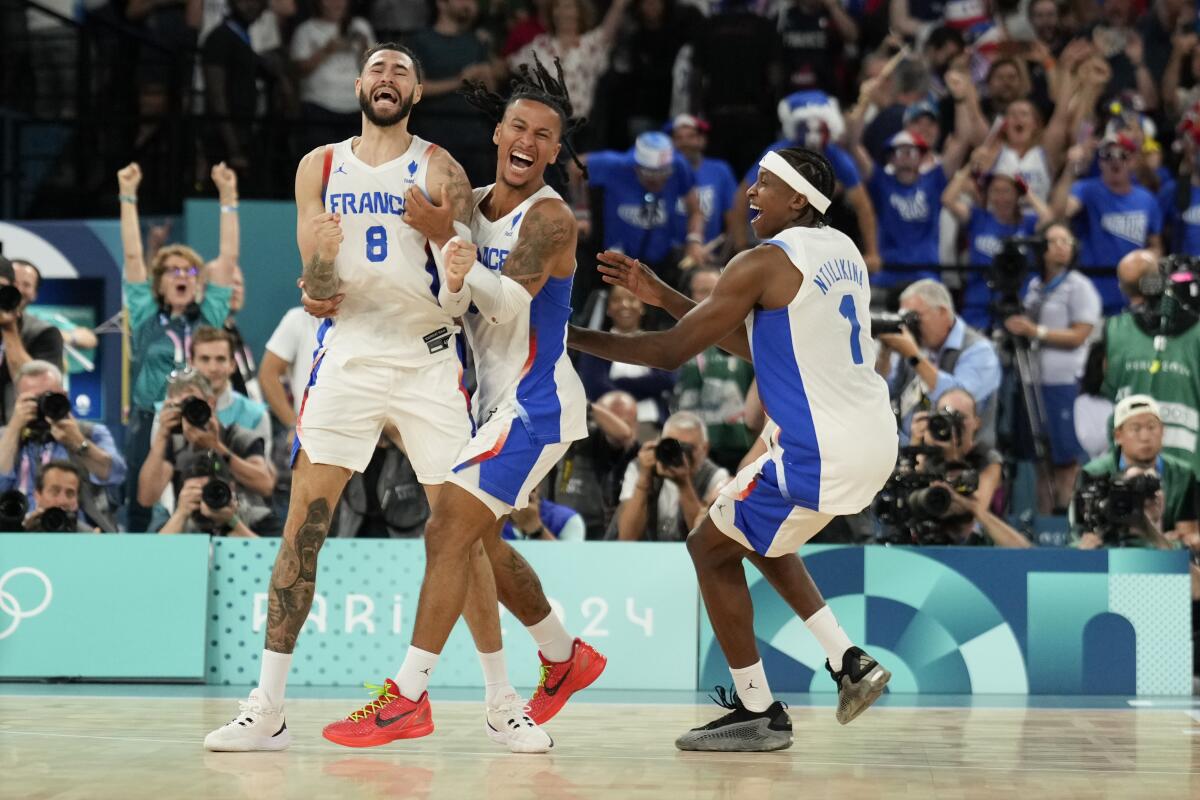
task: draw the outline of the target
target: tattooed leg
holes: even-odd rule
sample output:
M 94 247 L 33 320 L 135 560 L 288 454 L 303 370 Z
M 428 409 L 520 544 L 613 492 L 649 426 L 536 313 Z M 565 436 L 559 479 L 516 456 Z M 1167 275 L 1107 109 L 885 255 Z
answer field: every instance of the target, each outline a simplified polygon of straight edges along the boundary
M 463 613 L 467 595 L 472 548 L 484 532 L 492 529 L 497 521 L 488 508 L 470 493 L 454 484 L 448 483 L 442 485 L 425 532 L 426 566 L 412 638 L 413 646 L 432 653 L 440 653 L 456 621 Z
M 551 610 L 537 575 L 521 554 L 499 535 L 502 527 L 498 527 L 484 539 L 484 545 L 493 570 L 500 602 L 525 626 L 531 626 L 545 619 Z
M 350 475 L 348 470 L 327 465 L 313 465 L 302 450 L 293 473 L 292 494 L 287 521 L 272 573 L 268 598 L 268 620 L 266 636 L 266 649 L 277 653 L 292 653 L 299 633 L 308 615 L 314 597 L 318 553 L 329 531 L 332 511 Z

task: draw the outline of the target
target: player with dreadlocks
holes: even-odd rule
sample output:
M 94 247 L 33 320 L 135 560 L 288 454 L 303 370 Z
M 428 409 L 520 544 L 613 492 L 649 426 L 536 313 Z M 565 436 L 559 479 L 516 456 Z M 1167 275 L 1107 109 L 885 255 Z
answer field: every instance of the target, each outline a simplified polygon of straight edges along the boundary
M 565 351 L 577 229 L 571 209 L 544 181 L 545 169 L 556 162 L 574 123 L 560 65 L 555 78 L 539 63 L 518 73 L 507 101 L 477 85 L 466 85 L 465 97 L 498 120 L 493 138 L 498 148 L 496 183 L 474 191 L 470 228 L 455 222 L 452 205 L 445 196 L 437 205 L 415 190 L 406 195 L 405 220 L 441 249 L 447 272 L 438 300 L 451 316 L 462 316 L 476 362 L 477 390 L 472 403 L 479 427 L 435 501 L 425 535 L 427 561 L 411 645 L 395 681 L 380 700 L 377 725 L 398 719 L 399 738 L 423 737 L 433 730 L 427 687 L 439 655 L 464 606 L 466 584 L 462 579 L 472 547 L 481 539 L 494 568 L 499 599 L 527 627 L 541 651 L 542 678 L 525 714 L 515 713 L 499 726 L 489 717 L 489 735 L 502 742 L 553 718 L 573 693 L 591 684 L 602 673 L 607 660 L 589 645 L 570 636 L 550 606 L 531 567 L 500 535 L 504 517 L 527 504 L 530 492 L 563 456 L 571 442 L 587 437 L 585 393 Z
M 731 694 L 718 686 L 718 701 L 729 713 L 680 737 L 675 744 L 682 750 L 760 751 L 787 748 L 792 742 L 791 723 L 782 703 L 773 700 L 755 640 L 752 603 L 741 562 L 748 558 L 807 624 L 828 656 L 826 667 L 839 689 L 838 721 L 845 725 L 872 704 L 882 692 L 891 674 L 848 640 L 795 552 L 837 515 L 857 513 L 870 503 L 891 473 L 897 455 L 897 434 L 885 384 L 875 371 L 870 329 L 868 269 L 850 238 L 824 224 L 835 180 L 826 157 L 798 147 L 767 153 L 759 163 L 757 181 L 746 191 L 754 216 L 751 223 L 763 244 L 732 259 L 708 299 L 698 305 L 665 285 L 640 263 L 614 251 L 600 255 L 605 282 L 626 287 L 647 304 L 662 307 L 679 321 L 671 331 L 622 335 L 570 328 L 569 346 L 605 358 L 672 371 L 713 344 L 754 363 L 760 395 L 770 420 L 753 452 L 758 454 L 722 492 L 688 542 L 710 621 L 735 681 Z

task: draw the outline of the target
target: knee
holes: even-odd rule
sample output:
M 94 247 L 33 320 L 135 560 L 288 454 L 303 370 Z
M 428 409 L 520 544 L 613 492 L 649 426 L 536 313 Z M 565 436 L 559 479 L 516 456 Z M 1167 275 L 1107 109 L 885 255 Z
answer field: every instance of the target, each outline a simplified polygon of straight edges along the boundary
M 448 522 L 444 517 L 435 514 L 426 525 L 424 537 L 427 561 L 457 557 L 466 560 L 473 552 L 475 543 L 465 527 Z
M 719 567 L 731 561 L 739 561 L 744 555 L 742 549 L 714 527 L 709 521 L 705 520 L 701 525 L 690 533 L 686 541 L 688 552 L 697 569 Z

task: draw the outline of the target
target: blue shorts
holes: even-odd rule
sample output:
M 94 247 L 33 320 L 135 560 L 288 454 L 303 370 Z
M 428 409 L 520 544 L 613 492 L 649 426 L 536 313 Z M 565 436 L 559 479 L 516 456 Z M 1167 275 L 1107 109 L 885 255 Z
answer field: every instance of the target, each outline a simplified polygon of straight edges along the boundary
M 553 467 L 565 455 L 570 443 L 559 442 L 539 444 L 531 438 L 521 418 L 511 410 L 500 409 L 481 426 L 461 453 L 447 480 L 468 491 L 487 506 L 498 519 L 516 509 L 524 508 L 528 503 L 529 494 L 545 477 Z
M 823 529 L 835 516 L 799 506 L 783 496 L 775 477 L 776 465 L 767 453 L 745 467 L 721 490 L 708 515 L 718 529 L 747 548 L 767 557 L 776 557 L 793 553 Z
M 1039 386 L 1046 413 L 1045 434 L 1049 444 L 1051 461 L 1056 467 L 1087 461 L 1087 455 L 1076 438 L 1074 414 L 1074 405 L 1079 392 L 1078 386 L 1074 384 L 1060 385 L 1043 385 Z M 1022 402 L 1021 413 L 1017 421 L 1019 447 L 1018 454 L 1024 458 L 1033 458 L 1036 452 L 1033 445 L 1032 436 Z

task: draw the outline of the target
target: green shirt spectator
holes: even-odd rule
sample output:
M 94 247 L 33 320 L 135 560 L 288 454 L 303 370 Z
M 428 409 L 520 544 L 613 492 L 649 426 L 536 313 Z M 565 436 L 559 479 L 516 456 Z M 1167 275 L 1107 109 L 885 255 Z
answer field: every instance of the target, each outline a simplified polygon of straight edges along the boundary
M 1161 529 L 1165 532 L 1174 531 L 1179 521 L 1196 521 L 1196 495 L 1197 487 L 1194 473 L 1187 463 L 1167 453 L 1162 453 L 1158 458 L 1155 470 L 1159 475 L 1164 496 L 1164 505 Z M 1130 465 L 1118 448 L 1086 463 L 1082 471 L 1092 476 L 1106 475 L 1121 476 Z M 1072 528 L 1076 539 L 1082 531 L 1077 525 Z
M 1160 407 L 1164 426 L 1163 449 L 1168 453 L 1191 464 L 1194 470 L 1200 470 L 1200 450 L 1197 446 L 1200 429 L 1200 323 L 1177 335 L 1163 337 L 1164 349 L 1156 355 L 1153 335 L 1148 334 L 1140 327 L 1133 312 L 1125 312 L 1108 320 L 1105 326 L 1106 373 L 1101 393 L 1115 402 L 1129 395 L 1142 393 L 1152 395 Z
M 676 410 L 695 412 L 706 424 L 710 446 L 710 459 L 732 471 L 736 471 L 737 465 L 753 443 L 753 437 L 743 421 L 746 396 L 754 377 L 753 367 L 748 363 L 728 354 L 714 346 L 697 356 L 682 367 L 676 387 Z

